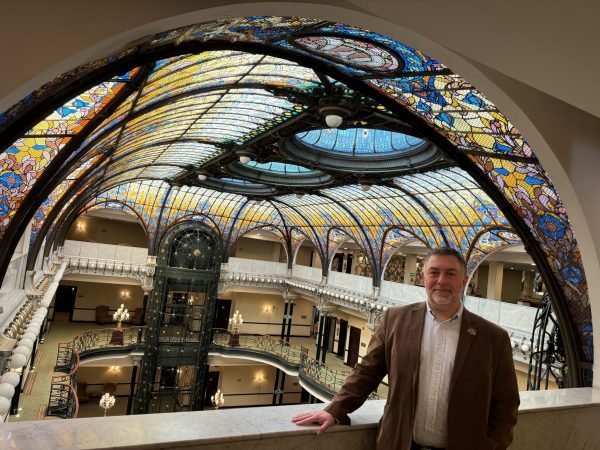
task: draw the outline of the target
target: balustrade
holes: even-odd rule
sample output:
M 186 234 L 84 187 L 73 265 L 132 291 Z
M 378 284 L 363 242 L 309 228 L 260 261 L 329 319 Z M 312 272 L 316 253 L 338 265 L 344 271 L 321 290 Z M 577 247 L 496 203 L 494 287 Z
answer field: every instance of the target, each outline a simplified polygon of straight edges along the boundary
M 63 418 L 72 418 L 77 417 L 78 408 L 77 387 L 77 371 L 79 367 L 80 356 L 101 350 L 110 349 L 120 349 L 135 350 L 139 349 L 143 343 L 143 331 L 145 327 L 131 327 L 122 329 L 108 328 L 89 331 L 75 337 L 71 342 L 59 343 L 55 371 L 64 373 L 53 376 L 51 382 L 50 395 L 46 412 L 46 416 L 57 416 Z
M 323 400 L 330 400 L 340 389 L 350 372 L 332 369 L 321 362 L 309 356 L 303 348 L 291 345 L 280 339 L 262 335 L 247 335 L 243 334 L 235 335 L 225 330 L 214 330 L 212 345 L 213 351 L 231 351 L 242 354 L 255 354 L 268 355 L 277 360 L 281 365 L 285 366 L 297 375 L 301 382 L 312 387 L 311 392 L 317 390 Z M 375 393 L 371 398 L 378 398 Z

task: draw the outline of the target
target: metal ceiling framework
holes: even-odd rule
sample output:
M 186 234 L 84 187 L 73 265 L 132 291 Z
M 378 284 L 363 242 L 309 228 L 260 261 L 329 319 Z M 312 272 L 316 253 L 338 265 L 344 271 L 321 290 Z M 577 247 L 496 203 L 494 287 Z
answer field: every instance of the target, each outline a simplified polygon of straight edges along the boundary
M 591 315 L 580 254 L 566 214 L 555 189 L 525 139 L 483 94 L 448 68 L 419 51 L 381 35 L 341 24 L 301 18 L 249 17 L 199 24 L 151 36 L 145 44 L 77 69 L 47 84 L 0 116 L 0 184 L 2 191 L 0 206 L 0 273 L 4 273 L 19 236 L 33 217 L 33 256 L 44 237 L 61 235 L 55 223 L 66 225 L 85 209 L 123 205 L 135 211 L 152 241 L 181 220 L 199 220 L 218 230 L 228 248 L 241 235 L 254 228 L 272 226 L 285 233 L 289 249 L 297 248 L 301 234 L 311 240 L 327 266 L 331 229 L 341 229 L 364 249 L 379 274 L 397 243 L 411 235 L 429 246 L 450 245 L 468 255 L 470 271 L 490 252 L 521 239 L 546 279 L 562 326 L 580 339 L 569 347 L 571 361 L 592 362 Z M 322 116 L 333 107 L 345 113 L 341 130 L 325 130 Z M 249 168 L 237 162 L 240 155 L 250 156 L 254 162 Z

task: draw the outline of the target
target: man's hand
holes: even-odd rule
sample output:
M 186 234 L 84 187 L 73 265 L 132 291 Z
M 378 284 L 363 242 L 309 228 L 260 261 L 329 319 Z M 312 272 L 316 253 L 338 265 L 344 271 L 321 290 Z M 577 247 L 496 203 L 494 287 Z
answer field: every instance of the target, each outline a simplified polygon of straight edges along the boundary
M 335 424 L 335 418 L 329 413 L 325 411 L 320 411 L 316 412 L 312 412 L 302 413 L 297 415 L 292 418 L 292 422 L 298 425 L 307 425 L 315 423 L 320 424 L 320 426 L 317 430 L 316 435 L 320 435 L 326 431 L 329 427 Z

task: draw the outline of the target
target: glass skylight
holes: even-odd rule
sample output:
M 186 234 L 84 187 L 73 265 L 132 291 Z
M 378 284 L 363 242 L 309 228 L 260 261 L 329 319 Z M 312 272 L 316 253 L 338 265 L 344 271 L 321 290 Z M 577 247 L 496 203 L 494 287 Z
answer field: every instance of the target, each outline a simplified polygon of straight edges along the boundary
M 383 130 L 364 128 L 352 128 L 350 129 L 323 129 L 313 130 L 296 134 L 295 138 L 304 144 L 319 150 L 359 155 L 380 154 L 409 151 L 423 144 L 423 140 L 409 135 Z

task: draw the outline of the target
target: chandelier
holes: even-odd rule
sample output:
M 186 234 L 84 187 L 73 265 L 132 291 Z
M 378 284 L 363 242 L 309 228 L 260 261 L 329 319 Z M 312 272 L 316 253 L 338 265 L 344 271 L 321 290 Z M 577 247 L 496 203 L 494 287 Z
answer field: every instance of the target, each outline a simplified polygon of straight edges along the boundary
M 223 393 L 219 390 L 217 390 L 215 394 L 211 396 L 211 401 L 216 410 L 224 404 L 224 397 Z
M 106 393 L 100 398 L 99 405 L 104 411 L 104 417 L 106 417 L 107 411 L 113 407 L 114 407 L 115 403 L 115 397 L 109 394 L 110 393 Z
M 121 329 L 121 323 L 122 321 L 126 321 L 128 320 L 130 316 L 128 310 L 124 306 L 124 304 L 121 304 L 119 308 L 117 310 L 113 315 L 113 320 L 117 322 L 117 328 Z

